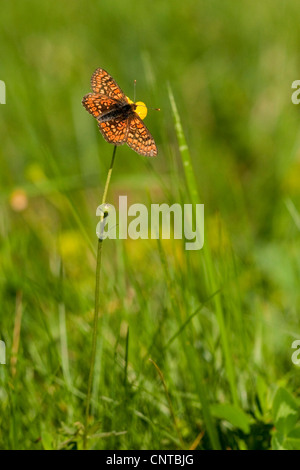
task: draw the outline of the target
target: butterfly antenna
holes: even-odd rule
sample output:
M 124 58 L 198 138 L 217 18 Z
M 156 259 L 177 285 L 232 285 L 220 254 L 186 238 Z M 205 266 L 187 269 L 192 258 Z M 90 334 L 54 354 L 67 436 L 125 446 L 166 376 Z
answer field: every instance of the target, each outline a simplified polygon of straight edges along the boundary
M 139 106 L 143 107 L 147 107 L 145 108 L 154 110 L 158 111 L 162 111 L 161 110 L 160 108 L 149 107 L 144 104 L 142 105 L 143 104 L 139 104 Z
M 134 97 L 133 102 L 136 103 L 136 78 L 134 81 L 134 91 L 133 95 Z M 157 110 L 155 111 L 160 111 L 160 108 L 157 108 L 149 107 L 145 105 L 141 105 L 139 106 L 143 106 L 147 108 L 148 109 Z
M 136 80 L 134 80 L 134 99 L 133 101 L 135 104 L 136 100 Z

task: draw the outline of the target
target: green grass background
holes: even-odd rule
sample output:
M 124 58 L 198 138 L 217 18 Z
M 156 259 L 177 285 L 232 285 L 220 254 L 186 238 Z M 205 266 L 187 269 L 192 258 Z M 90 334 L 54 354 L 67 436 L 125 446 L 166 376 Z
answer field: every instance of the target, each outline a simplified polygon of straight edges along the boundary
M 292 342 L 300 337 L 300 245 L 300 159 L 299 108 L 291 103 L 291 83 L 299 78 L 299 10 L 295 2 L 274 0 L 266 2 L 210 0 L 135 1 L 113 0 L 44 2 L 15 0 L 2 2 L 0 22 L 0 79 L 6 83 L 6 105 L 0 105 L 0 337 L 6 343 L 7 365 L 0 365 L 0 449 L 33 449 L 82 448 L 82 431 L 91 346 L 95 283 L 96 215 L 113 149 L 100 135 L 96 123 L 81 105 L 82 96 L 90 91 L 90 76 L 98 66 L 110 72 L 127 95 L 133 98 L 133 80 L 137 79 L 137 99 L 162 111 L 149 111 L 145 122 L 157 142 L 159 154 L 154 160 L 141 157 L 125 146 L 118 148 L 107 202 L 116 204 L 118 195 L 128 195 L 128 203 L 205 203 L 205 247 L 197 252 L 187 252 L 181 240 L 105 240 L 103 247 L 100 324 L 88 445 L 92 449 L 247 449 L 300 448 L 298 420 L 299 368 L 291 362 Z M 188 149 L 180 151 L 183 135 L 178 132 L 180 122 Z M 172 93 L 178 114 L 169 98 Z

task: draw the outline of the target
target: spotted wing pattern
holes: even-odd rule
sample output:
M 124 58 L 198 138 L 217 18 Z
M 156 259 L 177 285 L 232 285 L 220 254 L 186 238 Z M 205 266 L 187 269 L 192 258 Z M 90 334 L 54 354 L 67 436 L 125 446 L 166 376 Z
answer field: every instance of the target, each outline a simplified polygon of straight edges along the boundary
M 91 85 L 93 92 L 88 94 L 83 97 L 82 103 L 89 113 L 93 115 L 98 121 L 98 126 L 105 140 L 116 145 L 126 144 L 139 154 L 146 156 L 157 156 L 157 148 L 153 138 L 141 119 L 135 111 L 134 104 L 128 113 L 128 106 L 129 102 L 126 96 L 113 79 L 105 70 L 98 68 L 91 77 Z M 110 112 L 114 112 L 112 118 L 101 122 L 99 119 L 102 115 Z
M 104 113 L 112 110 L 119 103 L 114 99 L 108 97 L 93 93 L 89 93 L 83 97 L 82 103 L 89 113 L 93 115 L 96 119 Z
M 125 119 L 121 116 L 113 119 L 109 121 L 102 122 L 98 122 L 99 128 L 103 136 L 107 142 L 112 143 L 116 145 L 120 145 L 126 142 L 127 133 L 128 129 L 128 119 Z
M 91 85 L 93 92 L 99 94 L 104 95 L 110 98 L 127 103 L 129 103 L 125 95 L 114 80 L 104 69 L 98 68 L 93 74 L 91 78 Z
M 154 140 L 152 136 L 147 128 L 144 124 L 139 116 L 135 112 L 129 119 L 128 131 L 127 136 L 126 142 L 133 150 L 142 155 L 147 156 L 157 156 L 157 148 Z

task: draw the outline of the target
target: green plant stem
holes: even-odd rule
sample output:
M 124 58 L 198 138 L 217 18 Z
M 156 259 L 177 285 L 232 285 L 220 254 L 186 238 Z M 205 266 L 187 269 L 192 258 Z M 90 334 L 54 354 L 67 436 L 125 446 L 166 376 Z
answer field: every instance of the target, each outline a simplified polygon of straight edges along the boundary
M 98 330 L 99 316 L 100 294 L 100 278 L 101 270 L 102 254 L 102 250 L 103 240 L 98 237 L 98 242 L 96 262 L 96 269 L 95 292 L 95 305 L 93 326 L 92 339 L 92 348 L 90 366 L 88 381 L 86 404 L 85 418 L 85 422 L 83 440 L 83 448 L 86 449 L 87 439 L 87 432 L 89 417 L 91 397 L 93 380 L 97 345 Z M 108 172 L 102 198 L 102 204 L 105 204 L 107 196 L 110 181 L 114 164 L 117 146 L 114 147 L 111 163 Z M 100 222 L 102 222 L 104 217 L 104 213 L 100 218 Z
M 169 91 L 169 95 L 175 126 L 176 134 L 178 139 L 180 152 L 186 179 L 188 189 L 191 200 L 194 206 L 200 201 L 196 181 L 189 150 L 182 127 L 180 118 L 172 91 L 170 86 L 168 86 Z M 217 315 L 220 328 L 221 339 L 225 357 L 226 366 L 232 391 L 234 398 L 236 395 L 236 385 L 233 377 L 234 373 L 232 365 L 223 317 L 219 296 L 214 294 L 218 291 L 213 274 L 212 261 L 205 243 L 203 249 L 206 270 L 208 273 L 208 292 L 213 292 L 213 299 L 216 305 Z M 216 450 L 221 448 L 216 425 L 210 409 L 210 405 L 207 392 L 204 383 L 204 374 L 202 370 L 198 368 L 196 369 L 191 350 L 188 346 L 185 350 L 188 363 L 189 363 L 197 385 L 197 389 L 202 407 L 204 420 L 206 424 L 209 437 L 211 442 L 212 448 Z

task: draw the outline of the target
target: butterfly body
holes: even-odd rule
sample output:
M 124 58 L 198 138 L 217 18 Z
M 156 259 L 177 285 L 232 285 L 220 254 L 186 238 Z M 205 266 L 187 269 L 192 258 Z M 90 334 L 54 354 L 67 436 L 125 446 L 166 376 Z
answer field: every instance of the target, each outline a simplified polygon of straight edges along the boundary
M 125 143 L 139 154 L 147 156 L 157 156 L 157 150 L 155 142 L 152 136 L 140 117 L 136 112 L 137 105 L 134 103 L 130 103 L 126 96 L 113 79 L 105 70 L 99 68 L 93 74 L 91 80 L 91 85 L 93 92 L 88 94 L 83 97 L 82 103 L 89 113 L 97 119 L 99 128 L 106 141 L 115 145 L 121 145 Z
M 113 109 L 105 112 L 98 117 L 97 118 L 98 122 L 106 122 L 121 117 L 125 119 L 129 117 L 131 115 L 130 114 L 134 113 L 136 106 L 135 104 L 126 104 L 128 103 L 120 105 L 118 103 Z

